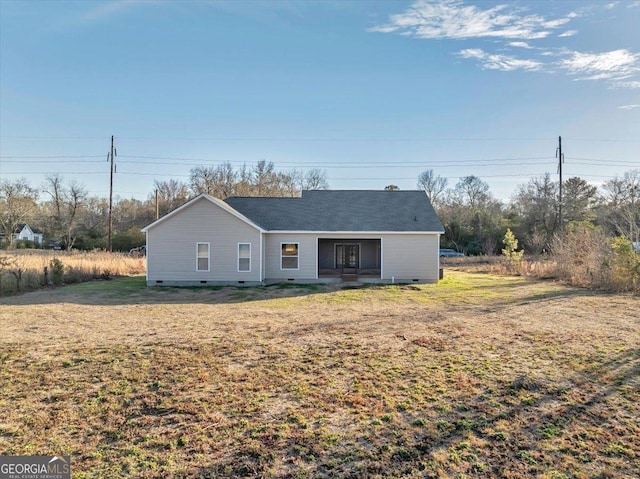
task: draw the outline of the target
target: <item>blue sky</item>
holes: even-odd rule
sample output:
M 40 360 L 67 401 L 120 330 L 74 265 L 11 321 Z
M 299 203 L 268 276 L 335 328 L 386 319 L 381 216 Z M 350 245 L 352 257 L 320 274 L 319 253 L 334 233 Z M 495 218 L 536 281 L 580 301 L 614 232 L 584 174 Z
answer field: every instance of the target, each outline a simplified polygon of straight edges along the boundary
M 556 175 L 555 151 L 559 134 L 563 139 L 565 177 L 580 176 L 597 185 L 640 164 L 640 1 L 338 1 L 102 1 L 0 1 L 0 178 L 26 178 L 34 187 L 42 184 L 45 174 L 55 172 L 84 184 L 92 195 L 108 196 L 110 135 L 115 135 L 118 155 L 114 191 L 119 198 L 146 198 L 155 180 L 188 179 L 190 167 L 217 164 L 228 161 L 235 166 L 252 165 L 261 160 L 272 161 L 278 169 L 325 169 L 332 189 L 380 189 L 389 184 L 415 190 L 418 173 L 429 168 L 448 179 L 451 187 L 463 176 L 477 175 L 489 184 L 494 195 L 507 201 L 517 185 L 546 172 Z

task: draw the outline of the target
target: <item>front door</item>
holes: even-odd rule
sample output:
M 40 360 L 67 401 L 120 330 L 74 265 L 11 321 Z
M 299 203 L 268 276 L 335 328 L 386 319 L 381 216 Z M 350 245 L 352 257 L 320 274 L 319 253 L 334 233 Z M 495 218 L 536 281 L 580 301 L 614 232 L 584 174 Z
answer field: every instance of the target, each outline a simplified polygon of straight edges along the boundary
M 359 244 L 336 244 L 336 268 L 358 268 L 360 267 L 359 263 L 360 255 Z

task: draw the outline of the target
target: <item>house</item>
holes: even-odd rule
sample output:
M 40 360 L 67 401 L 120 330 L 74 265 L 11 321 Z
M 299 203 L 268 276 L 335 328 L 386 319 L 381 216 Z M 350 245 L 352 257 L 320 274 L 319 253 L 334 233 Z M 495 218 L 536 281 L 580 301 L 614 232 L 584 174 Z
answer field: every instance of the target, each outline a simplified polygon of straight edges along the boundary
M 31 226 L 27 224 L 18 224 L 13 232 L 14 241 L 23 240 L 30 241 L 36 244 L 41 245 L 43 244 L 43 236 L 42 232 Z
M 421 191 L 305 190 L 299 198 L 231 197 L 224 201 L 202 194 L 144 228 L 147 240 L 147 285 L 211 285 L 222 284 L 251 285 L 278 282 L 329 282 L 352 281 L 383 283 L 403 282 L 434 283 L 439 280 L 439 241 L 443 228 L 426 194 Z

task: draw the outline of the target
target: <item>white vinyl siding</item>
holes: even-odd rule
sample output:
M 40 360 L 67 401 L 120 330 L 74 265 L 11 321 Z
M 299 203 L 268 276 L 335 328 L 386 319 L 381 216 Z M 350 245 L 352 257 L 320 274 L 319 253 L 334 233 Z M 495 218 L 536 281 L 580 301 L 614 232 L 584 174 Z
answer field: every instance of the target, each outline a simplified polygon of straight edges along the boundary
M 267 233 L 263 235 L 264 241 L 264 258 L 265 264 L 264 277 L 266 281 L 311 280 L 315 280 L 317 275 L 317 245 L 316 234 L 309 234 Z M 291 243 L 298 244 L 297 269 L 282 269 L 282 245 Z
M 239 282 L 248 284 L 263 281 L 315 281 L 318 277 L 318 238 L 341 240 L 345 243 L 358 243 L 362 240 L 380 240 L 380 265 L 382 281 L 389 282 L 393 279 L 397 282 L 418 280 L 422 282 L 437 282 L 439 270 L 439 235 L 434 233 L 320 232 L 264 232 L 221 205 L 203 197 L 188 204 L 177 212 L 147 229 L 147 280 L 149 285 L 174 283 L 201 284 L 220 282 Z M 295 265 L 297 269 L 282 269 L 283 262 L 282 247 L 288 244 L 297 245 L 296 255 L 285 255 L 285 267 Z M 202 250 L 202 264 L 198 266 L 198 243 L 208 244 L 208 254 Z M 206 270 L 198 271 L 204 266 L 205 258 L 208 263 Z M 242 245 L 251 245 L 247 253 Z M 242 271 L 249 262 L 249 271 Z M 361 249 L 362 261 L 364 261 L 364 249 Z
M 196 271 L 201 272 L 210 272 L 210 243 L 196 243 Z
M 299 243 L 281 243 L 281 270 L 299 270 Z
M 238 243 L 238 272 L 251 272 L 251 243 Z
M 392 279 L 397 282 L 410 282 L 416 279 L 426 282 L 437 282 L 439 275 L 439 234 L 397 234 L 395 235 L 382 235 L 382 278 L 387 281 Z
M 237 281 L 260 282 L 260 268 L 254 267 L 260 263 L 260 248 L 252 247 L 250 251 L 250 263 L 252 267 L 250 272 L 238 272 L 238 243 L 259 244 L 261 234 L 259 230 L 205 198 L 201 198 L 171 217 L 147 230 L 147 243 L 149 247 L 147 257 L 147 282 L 154 286 L 159 280 L 165 284 L 172 283 L 232 282 Z M 196 243 L 210 243 L 209 258 L 209 271 L 197 271 L 197 256 Z

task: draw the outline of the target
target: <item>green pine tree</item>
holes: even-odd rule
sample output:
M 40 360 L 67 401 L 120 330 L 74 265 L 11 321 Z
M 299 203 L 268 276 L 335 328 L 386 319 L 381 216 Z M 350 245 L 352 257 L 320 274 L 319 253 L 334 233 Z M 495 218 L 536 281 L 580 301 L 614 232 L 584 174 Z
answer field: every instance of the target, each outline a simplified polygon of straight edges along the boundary
M 518 247 L 518 240 L 510 229 L 507 230 L 502 241 L 505 247 L 501 250 L 503 255 L 509 262 L 514 263 L 520 262 L 523 258 L 524 250 L 516 251 Z

